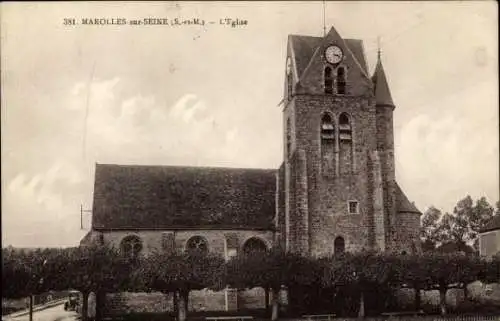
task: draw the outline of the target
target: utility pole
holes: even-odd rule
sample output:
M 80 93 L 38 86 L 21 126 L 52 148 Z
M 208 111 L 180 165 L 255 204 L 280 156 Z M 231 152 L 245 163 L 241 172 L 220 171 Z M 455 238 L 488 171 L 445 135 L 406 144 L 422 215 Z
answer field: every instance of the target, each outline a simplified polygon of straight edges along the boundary
M 33 312 L 34 300 L 34 296 L 32 292 L 29 297 L 29 321 L 33 321 Z M 47 263 L 47 259 L 45 259 L 42 264 L 42 276 L 38 279 L 39 278 L 35 275 L 31 276 L 33 277 L 33 279 L 37 280 L 36 285 L 37 283 L 36 287 L 38 288 L 38 284 L 41 285 L 42 285 L 44 281 L 43 276 L 44 275 L 43 272 L 44 267 Z M 36 291 L 39 292 L 41 291 Z
M 323 37 L 325 37 L 326 33 L 326 5 L 325 0 L 323 0 Z
M 29 321 L 33 321 L 33 306 L 34 296 L 31 294 L 30 293 L 29 300 Z

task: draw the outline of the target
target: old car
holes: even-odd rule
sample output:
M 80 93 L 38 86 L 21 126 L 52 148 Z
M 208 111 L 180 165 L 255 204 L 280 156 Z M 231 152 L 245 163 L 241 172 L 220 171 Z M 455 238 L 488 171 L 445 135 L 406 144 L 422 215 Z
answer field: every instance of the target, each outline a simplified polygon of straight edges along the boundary
M 79 305 L 80 297 L 80 292 L 76 291 L 69 291 L 68 298 L 64 305 L 64 310 L 69 311 L 76 311 Z

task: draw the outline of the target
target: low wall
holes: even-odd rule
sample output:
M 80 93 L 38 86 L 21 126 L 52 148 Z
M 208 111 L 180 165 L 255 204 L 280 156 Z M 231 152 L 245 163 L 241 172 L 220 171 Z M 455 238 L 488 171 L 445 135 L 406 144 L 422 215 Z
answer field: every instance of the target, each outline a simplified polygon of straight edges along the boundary
M 476 315 L 465 315 L 445 316 L 443 317 L 435 315 L 428 315 L 424 316 L 401 316 L 379 317 L 353 318 L 335 318 L 330 320 L 335 321 L 498 321 L 500 318 L 500 314 L 499 316 L 493 315 L 486 316 Z M 293 321 L 298 321 L 297 319 Z
M 104 305 L 104 311 L 105 315 L 114 315 L 126 313 L 140 312 L 173 312 L 173 298 L 172 294 L 165 294 L 157 292 L 151 293 L 137 293 L 123 292 L 121 293 L 108 293 L 106 296 L 106 301 Z M 212 291 L 204 288 L 204 290 L 194 291 L 190 291 L 188 306 L 189 311 L 224 311 L 227 309 L 226 302 L 226 291 Z M 237 309 L 261 309 L 265 308 L 265 291 L 261 288 L 253 288 L 253 289 L 237 291 Z M 92 306 L 93 299 L 89 297 L 89 305 Z M 89 312 L 93 309 L 89 307 Z
M 500 283 L 488 284 L 484 284 L 478 281 L 472 283 L 467 286 L 468 294 L 468 298 L 477 302 L 496 306 L 500 306 Z M 463 289 L 448 289 L 446 296 L 446 303 L 448 308 L 457 309 L 466 301 Z M 409 308 L 414 306 L 414 289 L 402 289 L 397 292 L 397 297 L 400 308 Z M 438 290 L 434 290 L 432 291 L 421 291 L 421 302 L 422 306 L 439 307 L 439 303 L 440 299 Z

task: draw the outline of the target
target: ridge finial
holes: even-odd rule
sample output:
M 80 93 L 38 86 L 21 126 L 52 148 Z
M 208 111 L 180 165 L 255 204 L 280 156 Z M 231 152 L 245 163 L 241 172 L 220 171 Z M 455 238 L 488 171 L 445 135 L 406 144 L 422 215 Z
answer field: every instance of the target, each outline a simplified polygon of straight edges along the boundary
M 381 59 L 381 40 L 380 42 L 381 37 L 379 35 L 377 38 L 377 57 L 379 62 Z

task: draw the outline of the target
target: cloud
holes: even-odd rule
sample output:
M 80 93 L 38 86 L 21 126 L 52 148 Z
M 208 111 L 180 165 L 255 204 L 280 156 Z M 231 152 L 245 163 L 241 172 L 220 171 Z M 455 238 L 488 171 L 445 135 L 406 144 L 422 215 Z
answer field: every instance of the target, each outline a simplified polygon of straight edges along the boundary
M 4 195 L 2 222 L 3 226 L 3 239 L 18 246 L 63 246 L 76 244 L 83 233 L 79 228 L 78 208 L 79 204 L 79 194 L 83 188 L 85 179 L 78 167 L 71 163 L 59 159 L 52 165 L 33 175 L 23 172 L 18 173 L 9 183 Z
M 107 163 L 141 164 L 200 165 L 235 164 L 239 131 L 229 122 L 225 122 L 203 99 L 193 94 L 181 95 L 170 107 L 158 101 L 155 96 L 139 94 L 123 95 L 123 81 L 117 78 L 105 80 L 96 80 L 89 87 L 80 82 L 69 88 L 66 110 L 73 115 L 64 126 L 76 128 L 80 134 L 74 136 L 75 141 L 69 140 L 50 153 L 51 158 L 28 170 L 18 169 L 17 174 L 13 173 L 4 193 L 3 240 L 18 246 L 52 246 L 77 244 L 85 231 L 80 230 L 79 206 L 82 201 L 85 208 L 90 208 L 92 201 L 94 162 Z M 85 101 L 90 90 L 87 123 L 84 131 Z M 86 135 L 85 153 L 75 153 L 81 146 L 81 135 Z M 84 218 L 84 226 L 89 227 L 88 218 Z
M 13 197 L 25 204 L 30 203 L 38 208 L 37 212 L 49 212 L 53 211 L 58 212 L 63 206 L 63 194 L 72 190 L 74 186 L 83 182 L 83 178 L 78 169 L 67 163 L 58 162 L 53 165 L 44 171 L 28 178 L 26 174 L 22 172 L 17 175 L 8 185 L 8 190 L 9 196 Z
M 170 107 L 160 102 L 155 97 L 138 94 L 125 97 L 122 88 L 127 86 L 118 78 L 94 81 L 91 85 L 87 119 L 84 132 L 86 142 L 85 151 L 89 158 L 99 162 L 129 162 L 147 164 L 153 162 L 167 164 L 174 160 L 183 160 L 195 164 L 234 160 L 233 150 L 236 146 L 237 129 L 231 123 L 219 118 L 220 116 L 203 99 L 192 93 L 181 95 Z M 83 118 L 86 91 L 82 89 L 82 83 L 76 83 L 70 92 L 70 104 L 72 110 L 78 110 Z
M 458 117 L 452 114 L 446 114 L 434 117 L 427 114 L 417 116 L 410 120 L 402 129 L 397 139 L 399 143 L 396 147 L 396 156 L 398 175 L 406 186 L 413 187 L 408 191 L 422 207 L 433 205 L 437 206 L 445 210 L 450 211 L 458 200 L 469 194 L 474 197 L 487 196 L 491 202 L 496 202 L 498 197 L 498 188 L 493 186 L 491 177 L 499 177 L 495 166 L 498 162 L 497 140 L 490 131 L 491 126 L 481 126 L 482 121 L 475 121 L 474 117 Z

